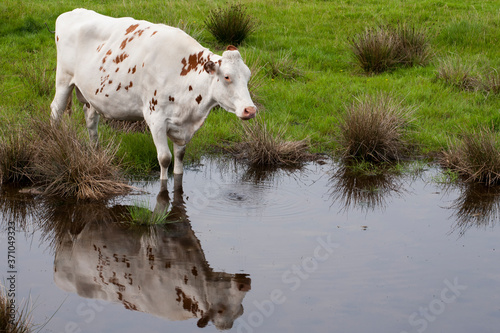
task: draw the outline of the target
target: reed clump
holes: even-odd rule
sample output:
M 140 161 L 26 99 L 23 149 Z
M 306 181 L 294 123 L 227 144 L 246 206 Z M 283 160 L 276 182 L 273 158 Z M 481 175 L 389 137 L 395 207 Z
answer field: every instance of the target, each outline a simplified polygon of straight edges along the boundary
M 370 95 L 365 95 L 359 98 L 353 103 L 346 107 L 346 111 L 339 122 L 340 131 L 337 137 L 341 157 L 345 159 L 359 159 L 374 162 L 387 162 L 401 159 L 405 153 L 409 151 L 409 143 L 405 138 L 405 134 L 406 128 L 411 120 L 409 118 L 413 111 L 412 108 L 406 107 L 388 95 L 382 94 L 372 96 Z
M 251 16 L 247 14 L 246 9 L 242 4 L 234 4 L 226 8 L 218 8 L 210 10 L 204 22 L 207 29 L 216 39 L 220 44 L 232 44 L 237 46 L 243 42 L 256 28 L 256 24 Z
M 228 150 L 236 156 L 236 158 L 246 160 L 251 166 L 287 166 L 296 165 L 312 159 L 312 155 L 309 152 L 309 139 L 305 139 L 297 141 L 291 141 L 286 138 L 286 126 L 273 126 L 273 130 L 269 129 L 263 116 L 258 115 L 254 121 L 243 122 L 237 133 L 242 142 L 232 145 Z
M 418 65 L 424 66 L 428 63 L 432 55 L 431 49 L 426 30 L 417 28 L 406 24 L 399 24 L 395 26 L 385 25 L 368 29 L 352 38 L 349 39 L 350 46 L 355 61 L 361 68 L 364 72 L 376 74 L 393 70 L 399 67 L 410 67 Z
M 461 176 L 468 182 L 473 182 L 482 183 L 488 186 L 492 186 L 500 184 L 500 144 L 497 133 L 489 128 L 483 127 L 478 130 L 470 132 L 463 131 L 461 139 L 455 142 L 449 142 L 448 149 L 443 152 L 441 164 L 445 167 L 457 172 Z
M 64 120 L 57 126 L 51 126 L 49 122 L 35 117 L 26 123 L 22 132 L 12 133 L 0 140 L 0 174 L 2 182 L 16 182 L 22 180 L 30 185 L 35 186 L 45 195 L 72 198 L 79 200 L 100 200 L 127 193 L 133 188 L 122 181 L 119 164 L 116 157 L 118 145 L 111 140 L 106 146 L 97 147 L 88 140 L 80 137 L 74 126 Z

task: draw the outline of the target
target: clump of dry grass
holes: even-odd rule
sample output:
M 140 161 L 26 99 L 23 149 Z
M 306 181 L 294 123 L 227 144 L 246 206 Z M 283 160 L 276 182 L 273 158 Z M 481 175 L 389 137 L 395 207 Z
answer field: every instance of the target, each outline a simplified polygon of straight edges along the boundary
M 51 126 L 48 121 L 34 118 L 24 125 L 23 130 L 17 129 L 0 138 L 0 179 L 3 183 L 20 181 L 36 186 L 46 195 L 91 200 L 98 200 L 105 199 L 111 196 L 125 194 L 133 188 L 122 181 L 119 165 L 116 156 L 118 146 L 111 140 L 107 145 L 97 148 L 85 138 L 80 137 L 76 129 L 70 124 L 64 121 L 58 126 Z
M 111 142 L 104 146 L 96 148 L 90 142 L 79 137 L 76 130 L 71 124 L 64 122 L 55 127 L 42 120 L 33 120 L 32 127 L 35 138 L 38 142 L 35 154 L 35 161 L 28 170 L 30 177 L 34 180 L 35 184 L 42 187 L 44 194 L 53 196 L 66 197 L 72 197 L 79 199 L 101 200 L 110 196 L 123 194 L 129 191 L 132 187 L 120 181 L 121 177 L 115 158 L 118 147 Z
M 405 128 L 409 122 L 409 117 L 413 111 L 411 108 L 403 106 L 401 102 L 396 101 L 388 95 L 381 94 L 374 96 L 366 95 L 358 99 L 352 104 L 346 107 L 346 112 L 340 120 L 340 132 L 337 138 L 339 143 L 341 156 L 346 159 L 359 158 L 366 161 L 381 162 L 396 160 L 400 159 L 408 149 L 408 143 L 405 139 Z
M 226 8 L 218 8 L 210 10 L 205 20 L 205 25 L 207 29 L 216 39 L 219 43 L 226 44 L 232 44 L 237 46 L 243 42 L 254 30 L 255 32 L 256 25 L 254 22 L 252 17 L 247 14 L 246 9 L 242 4 L 233 4 Z
M 20 310 L 17 302 L 15 307 L 11 307 L 10 301 L 7 297 L 4 286 L 0 284 L 0 332 L 13 333 L 27 333 L 32 332 L 33 325 L 31 321 L 32 319 L 31 315 L 26 304 Z
M 258 115 L 254 121 L 243 122 L 239 130 L 239 135 L 242 142 L 233 145 L 229 149 L 237 158 L 247 160 L 252 166 L 292 165 L 296 165 L 311 159 L 312 155 L 309 152 L 309 140 L 305 139 L 298 141 L 290 141 L 286 139 L 286 126 L 274 126 L 272 130 L 268 129 L 267 125 L 263 116 Z
M 437 71 L 436 78 L 447 84 L 457 88 L 461 90 L 470 91 L 478 90 L 481 85 L 481 80 L 474 65 L 465 62 L 458 58 L 453 59 L 448 57 L 447 59 L 441 60 Z
M 24 171 L 30 164 L 33 159 L 34 151 L 31 142 L 30 134 L 22 131 L 20 128 L 16 128 L 13 124 L 10 124 L 4 128 L 0 129 L 0 183 L 25 183 L 29 181 L 26 177 Z
M 145 120 L 137 121 L 126 121 L 118 120 L 103 118 L 103 122 L 105 123 L 113 129 L 127 133 L 134 132 L 144 133 L 149 132 L 149 128 Z
M 448 149 L 444 152 L 440 163 L 445 167 L 457 172 L 468 182 L 476 182 L 491 186 L 500 184 L 500 144 L 497 133 L 488 128 L 482 128 L 477 131 L 469 133 L 465 131 L 459 142 L 450 143 Z
M 399 67 L 409 67 L 417 65 L 426 65 L 431 57 L 431 52 L 426 30 L 420 29 L 403 24 L 399 24 L 396 26 L 389 25 L 368 29 L 363 33 L 357 35 L 353 38 L 349 39 L 350 47 L 356 62 L 366 73 L 380 73 L 392 70 Z
M 479 70 L 476 65 L 476 64 L 464 61 L 458 57 L 450 57 L 440 61 L 436 75 L 436 79 L 441 81 L 448 85 L 449 85 L 464 91 L 478 91 L 490 94 L 500 94 L 500 75 L 497 69 L 485 67 Z

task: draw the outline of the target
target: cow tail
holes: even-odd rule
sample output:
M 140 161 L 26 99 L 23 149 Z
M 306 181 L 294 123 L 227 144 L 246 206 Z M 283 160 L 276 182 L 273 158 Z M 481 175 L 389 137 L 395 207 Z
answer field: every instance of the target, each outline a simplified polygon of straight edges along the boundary
M 46 21 L 45 24 L 45 25 L 48 31 L 54 34 L 55 34 L 55 31 L 50 30 L 49 26 L 48 25 Z

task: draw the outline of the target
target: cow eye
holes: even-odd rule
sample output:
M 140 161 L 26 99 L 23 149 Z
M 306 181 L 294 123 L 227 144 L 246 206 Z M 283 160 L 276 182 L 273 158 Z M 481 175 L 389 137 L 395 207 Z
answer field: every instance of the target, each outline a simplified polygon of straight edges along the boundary
M 229 76 L 227 75 L 225 75 L 224 78 L 227 82 L 231 82 L 231 80 Z

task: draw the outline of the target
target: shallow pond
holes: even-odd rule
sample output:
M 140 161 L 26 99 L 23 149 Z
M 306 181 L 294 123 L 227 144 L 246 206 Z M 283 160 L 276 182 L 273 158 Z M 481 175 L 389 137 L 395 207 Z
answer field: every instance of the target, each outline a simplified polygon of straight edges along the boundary
M 237 164 L 203 160 L 201 165 L 185 170 L 182 189 L 174 188 L 174 179 L 169 182 L 169 193 L 161 192 L 158 182 L 139 182 L 134 185 L 146 191 L 104 204 L 72 204 L 34 199 L 28 194 L 15 194 L 3 189 L 0 245 L 3 258 L 0 263 L 4 286 L 12 280 L 5 280 L 14 274 L 17 303 L 31 296 L 33 323 L 48 322 L 41 332 L 215 332 L 219 330 L 242 332 L 496 332 L 500 326 L 500 228 L 496 227 L 500 210 L 499 193 L 478 193 L 475 187 L 448 187 L 434 181 L 439 172 L 431 167 L 406 176 L 380 176 L 354 177 L 334 163 L 310 164 L 297 171 L 258 172 Z M 137 204 L 148 205 L 150 210 L 170 209 L 169 221 L 181 221 L 149 228 L 129 226 L 120 222 L 128 213 L 126 206 Z M 9 222 L 16 224 L 13 268 L 7 263 Z

